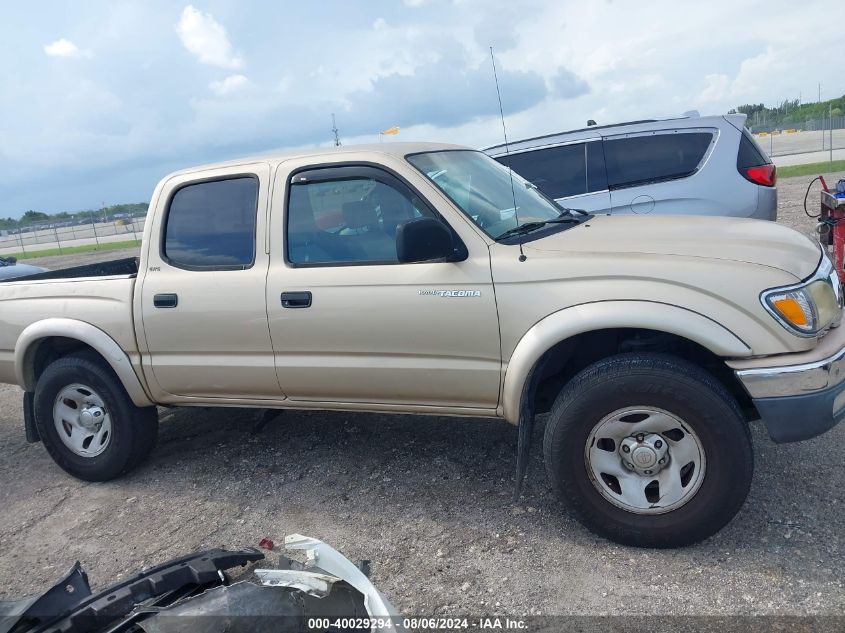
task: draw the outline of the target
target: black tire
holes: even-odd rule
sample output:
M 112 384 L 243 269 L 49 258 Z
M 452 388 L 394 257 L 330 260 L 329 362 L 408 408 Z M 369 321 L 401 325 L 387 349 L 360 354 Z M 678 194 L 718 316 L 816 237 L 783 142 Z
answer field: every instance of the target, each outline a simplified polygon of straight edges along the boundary
M 547 422 L 544 438 L 544 457 L 547 474 L 560 499 L 588 529 L 615 542 L 629 546 L 662 548 L 686 546 L 700 541 L 716 533 L 736 515 L 748 494 L 753 474 L 753 453 L 750 432 L 734 399 L 727 390 L 708 373 L 683 359 L 657 353 L 633 353 L 615 356 L 598 362 L 584 369 L 567 384 L 556 399 Z M 705 475 L 697 491 L 684 505 L 663 514 L 639 514 L 619 507 L 604 498 L 592 482 L 585 457 L 586 444 L 595 425 L 615 411 L 636 406 L 655 407 L 676 415 L 697 434 L 706 457 Z
M 49 365 L 38 379 L 34 394 L 35 423 L 42 441 L 49 454 L 60 467 L 73 476 L 86 481 L 105 481 L 113 479 L 136 467 L 145 459 L 155 445 L 158 428 L 158 415 L 155 407 L 138 407 L 133 403 L 116 375 L 97 354 L 90 352 L 79 352 L 60 358 Z M 100 396 L 110 416 L 111 424 L 111 436 L 103 452 L 93 457 L 80 456 L 69 449 L 59 437 L 53 418 L 53 406 L 60 391 L 73 383 L 88 385 Z

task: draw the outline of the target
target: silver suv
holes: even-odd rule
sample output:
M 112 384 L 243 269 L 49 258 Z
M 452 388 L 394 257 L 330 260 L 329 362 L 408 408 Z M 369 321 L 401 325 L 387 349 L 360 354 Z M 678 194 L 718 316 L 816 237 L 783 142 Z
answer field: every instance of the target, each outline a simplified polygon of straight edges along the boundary
M 537 137 L 486 148 L 485 152 L 536 185 L 541 191 L 564 206 L 583 209 L 593 213 L 715 215 L 777 220 L 776 168 L 744 126 L 745 115 L 733 115 L 700 117 L 696 115 L 673 119 L 639 121 L 587 128 Z

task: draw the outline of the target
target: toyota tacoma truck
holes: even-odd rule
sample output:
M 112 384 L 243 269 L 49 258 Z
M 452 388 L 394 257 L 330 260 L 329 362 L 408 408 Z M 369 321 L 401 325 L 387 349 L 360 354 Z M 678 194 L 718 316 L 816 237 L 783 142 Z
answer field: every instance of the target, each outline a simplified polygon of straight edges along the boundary
M 760 419 L 776 443 L 819 436 L 845 416 L 845 328 L 838 328 L 843 304 L 838 275 L 821 245 L 775 222 L 728 218 L 600 216 L 562 209 L 521 178 L 482 153 L 447 144 L 395 144 L 310 150 L 203 166 L 174 173 L 161 181 L 152 195 L 140 258 L 37 274 L 0 284 L 0 381 L 23 387 L 26 438 L 41 442 L 58 465 L 81 480 L 113 479 L 140 464 L 155 445 L 158 405 L 369 411 L 503 419 L 518 427 L 517 487 L 525 472 L 535 417 L 544 414 L 543 452 L 547 476 L 563 503 L 590 529 L 621 544 L 669 548 L 699 541 L 725 526 L 742 506 L 752 480 L 753 458 L 749 424 Z

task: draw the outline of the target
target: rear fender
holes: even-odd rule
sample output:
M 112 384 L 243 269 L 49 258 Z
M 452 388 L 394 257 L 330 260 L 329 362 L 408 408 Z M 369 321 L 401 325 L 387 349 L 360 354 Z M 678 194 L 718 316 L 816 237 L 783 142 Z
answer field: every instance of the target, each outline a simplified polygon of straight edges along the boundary
M 18 384 L 27 392 L 34 392 L 36 383 L 35 368 L 36 351 L 43 340 L 52 337 L 62 337 L 72 339 L 85 344 L 96 350 L 108 364 L 118 377 L 133 403 L 140 407 L 150 406 L 154 404 L 144 389 L 134 370 L 127 354 L 107 333 L 86 322 L 64 318 L 49 318 L 32 324 L 23 330 L 17 340 L 15 347 L 15 371 Z

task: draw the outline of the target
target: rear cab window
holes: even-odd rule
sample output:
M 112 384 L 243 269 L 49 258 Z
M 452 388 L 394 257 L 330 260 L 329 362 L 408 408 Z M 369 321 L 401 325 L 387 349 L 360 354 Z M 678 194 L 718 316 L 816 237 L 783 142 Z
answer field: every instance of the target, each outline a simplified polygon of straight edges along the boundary
M 695 173 L 708 151 L 714 136 L 712 132 L 704 131 L 694 132 L 661 132 L 650 134 L 625 137 L 607 138 L 604 142 L 604 149 L 608 188 L 613 189 L 687 177 Z

